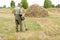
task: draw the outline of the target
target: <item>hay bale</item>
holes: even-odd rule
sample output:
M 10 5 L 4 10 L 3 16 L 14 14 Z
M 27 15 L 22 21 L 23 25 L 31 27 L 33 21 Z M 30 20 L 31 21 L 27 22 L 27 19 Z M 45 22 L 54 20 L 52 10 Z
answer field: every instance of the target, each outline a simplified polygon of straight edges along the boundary
M 44 8 L 43 8 L 36 4 L 35 4 L 31 6 L 26 10 L 25 16 L 28 17 L 44 17 L 48 16 L 48 11 Z

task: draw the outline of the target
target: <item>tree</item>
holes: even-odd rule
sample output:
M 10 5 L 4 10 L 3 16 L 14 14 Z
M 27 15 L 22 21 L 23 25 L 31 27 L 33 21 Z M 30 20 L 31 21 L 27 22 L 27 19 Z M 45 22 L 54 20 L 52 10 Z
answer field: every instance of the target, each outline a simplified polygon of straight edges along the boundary
M 25 10 L 26 8 L 27 10 L 28 6 L 27 0 L 21 0 L 22 6 Z
M 6 8 L 6 5 L 4 5 L 3 8 Z
M 45 0 L 44 3 L 44 8 L 48 8 L 52 7 L 52 2 L 49 0 Z
M 12 0 L 11 1 L 10 5 L 13 9 L 15 6 L 15 2 Z
M 57 7 L 55 8 L 60 8 L 60 4 L 59 4 L 55 6 Z

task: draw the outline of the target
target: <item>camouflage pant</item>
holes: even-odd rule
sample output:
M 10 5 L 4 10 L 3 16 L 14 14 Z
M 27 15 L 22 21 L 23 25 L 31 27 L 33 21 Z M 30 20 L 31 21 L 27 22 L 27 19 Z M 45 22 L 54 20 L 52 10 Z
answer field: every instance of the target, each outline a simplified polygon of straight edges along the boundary
M 18 32 L 18 25 L 20 25 L 20 31 L 23 31 L 22 26 L 22 20 L 19 20 L 15 19 L 16 27 L 16 32 Z

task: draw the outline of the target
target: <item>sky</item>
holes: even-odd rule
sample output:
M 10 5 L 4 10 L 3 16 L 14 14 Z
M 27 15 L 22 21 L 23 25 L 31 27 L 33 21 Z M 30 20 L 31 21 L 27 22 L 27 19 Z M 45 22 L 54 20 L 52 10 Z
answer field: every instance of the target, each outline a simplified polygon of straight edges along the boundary
M 29 5 L 29 6 L 35 4 L 39 4 L 41 6 L 45 5 L 44 4 L 44 0 L 27 0 Z M 10 7 L 10 4 L 11 0 L 0 0 L 0 7 L 4 5 L 7 5 L 5 6 Z M 51 3 L 55 5 L 60 4 L 60 0 L 50 0 L 53 2 Z M 21 2 L 21 0 L 14 0 L 15 2 L 16 7 L 17 5 L 17 4 Z

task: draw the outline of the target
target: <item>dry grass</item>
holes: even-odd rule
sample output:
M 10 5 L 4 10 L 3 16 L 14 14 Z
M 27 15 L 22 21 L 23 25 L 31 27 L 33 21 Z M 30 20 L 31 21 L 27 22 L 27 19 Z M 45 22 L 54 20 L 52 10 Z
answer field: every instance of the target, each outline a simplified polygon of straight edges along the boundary
M 59 13 L 55 13 L 55 14 L 51 12 L 49 12 L 49 16 L 48 17 L 44 17 L 43 19 L 43 17 L 39 18 L 32 18 L 34 17 L 30 18 L 32 17 L 26 17 L 25 22 L 25 23 L 29 30 L 28 31 L 20 32 L 16 33 L 15 31 L 15 27 L 14 18 L 13 14 L 0 13 L 0 39 L 3 40 L 60 40 L 60 20 L 59 22 L 60 18 L 60 17 Z

